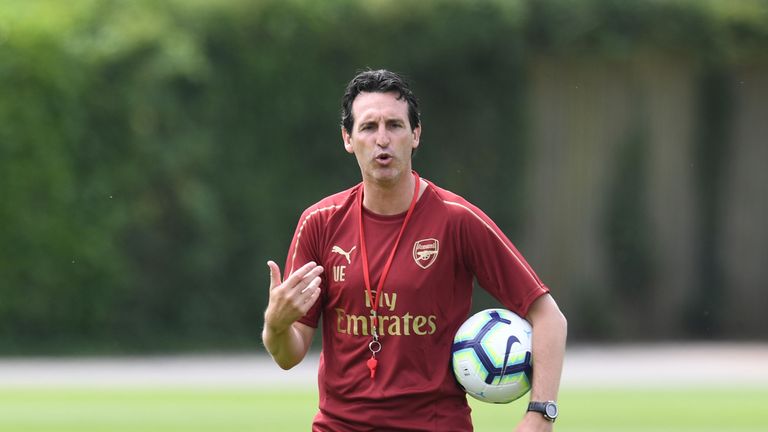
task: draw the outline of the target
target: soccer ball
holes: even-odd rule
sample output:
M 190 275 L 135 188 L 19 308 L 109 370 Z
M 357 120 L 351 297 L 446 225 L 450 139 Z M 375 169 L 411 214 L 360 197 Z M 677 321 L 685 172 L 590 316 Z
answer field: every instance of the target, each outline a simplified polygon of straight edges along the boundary
M 487 309 L 472 316 L 463 323 L 455 335 L 452 347 L 452 366 L 456 379 L 469 395 L 481 401 L 493 403 L 508 403 L 521 397 L 530 390 L 532 376 L 531 325 L 513 312 L 503 309 Z

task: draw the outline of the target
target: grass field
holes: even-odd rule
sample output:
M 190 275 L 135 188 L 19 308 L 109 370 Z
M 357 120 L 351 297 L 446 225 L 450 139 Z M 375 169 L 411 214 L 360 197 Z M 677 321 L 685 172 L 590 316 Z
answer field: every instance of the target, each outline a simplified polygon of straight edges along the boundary
M 307 431 L 317 406 L 317 397 L 314 391 L 268 392 L 263 390 L 211 389 L 24 389 L 0 389 L 0 431 L 27 432 L 210 431 L 223 432 L 246 431 Z M 561 415 L 555 430 L 580 432 L 623 431 L 663 432 L 682 431 L 720 431 L 747 432 L 768 431 L 768 388 L 722 390 L 672 389 L 660 392 L 647 389 L 637 390 L 563 390 L 560 397 Z M 508 405 L 492 405 L 471 401 L 476 432 L 512 431 L 516 420 L 522 416 L 525 404 L 522 400 Z

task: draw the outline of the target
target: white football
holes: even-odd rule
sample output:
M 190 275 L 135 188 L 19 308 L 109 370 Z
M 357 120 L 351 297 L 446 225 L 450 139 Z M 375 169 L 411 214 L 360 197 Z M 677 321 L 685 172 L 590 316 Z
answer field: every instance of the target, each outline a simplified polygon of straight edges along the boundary
M 481 401 L 492 403 L 508 403 L 521 397 L 530 390 L 532 375 L 531 325 L 525 320 L 509 310 L 501 309 L 487 309 L 472 316 L 464 322 L 455 335 L 452 347 L 452 366 L 456 379 L 469 395 Z

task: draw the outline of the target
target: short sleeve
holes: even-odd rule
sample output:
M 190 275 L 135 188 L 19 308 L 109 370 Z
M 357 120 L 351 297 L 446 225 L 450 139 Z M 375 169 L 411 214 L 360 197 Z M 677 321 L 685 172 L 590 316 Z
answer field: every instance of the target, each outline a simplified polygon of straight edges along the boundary
M 465 263 L 473 273 L 482 287 L 502 303 L 505 307 L 523 317 L 527 315 L 530 306 L 539 296 L 550 292 L 517 249 L 492 220 L 478 208 L 465 202 L 460 216 L 460 238 L 465 254 Z
M 311 261 L 320 263 L 320 257 L 318 253 L 318 248 L 321 232 L 316 213 L 310 208 L 303 213 L 298 223 L 288 251 L 286 260 L 284 278 L 286 278 L 296 270 Z M 317 328 L 322 309 L 321 306 L 323 297 L 322 295 L 315 304 L 299 321 L 304 324 L 312 327 Z

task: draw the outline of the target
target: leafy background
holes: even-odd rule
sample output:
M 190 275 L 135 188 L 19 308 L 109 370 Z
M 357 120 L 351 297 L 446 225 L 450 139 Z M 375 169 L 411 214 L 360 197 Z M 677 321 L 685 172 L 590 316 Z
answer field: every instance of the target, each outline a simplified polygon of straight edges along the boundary
M 765 124 L 768 113 L 768 6 L 764 1 L 647 0 L 391 1 L 228 0 L 100 1 L 5 0 L 0 6 L 0 354 L 248 350 L 258 346 L 267 287 L 266 259 L 283 259 L 300 211 L 318 199 L 360 181 L 356 163 L 342 149 L 339 133 L 339 102 L 345 83 L 362 67 L 384 67 L 406 74 L 421 100 L 425 134 L 414 164 L 421 174 L 482 207 L 514 241 L 554 293 L 569 318 L 571 340 L 764 339 L 768 250 Z M 493 303 L 479 291 L 475 308 Z

